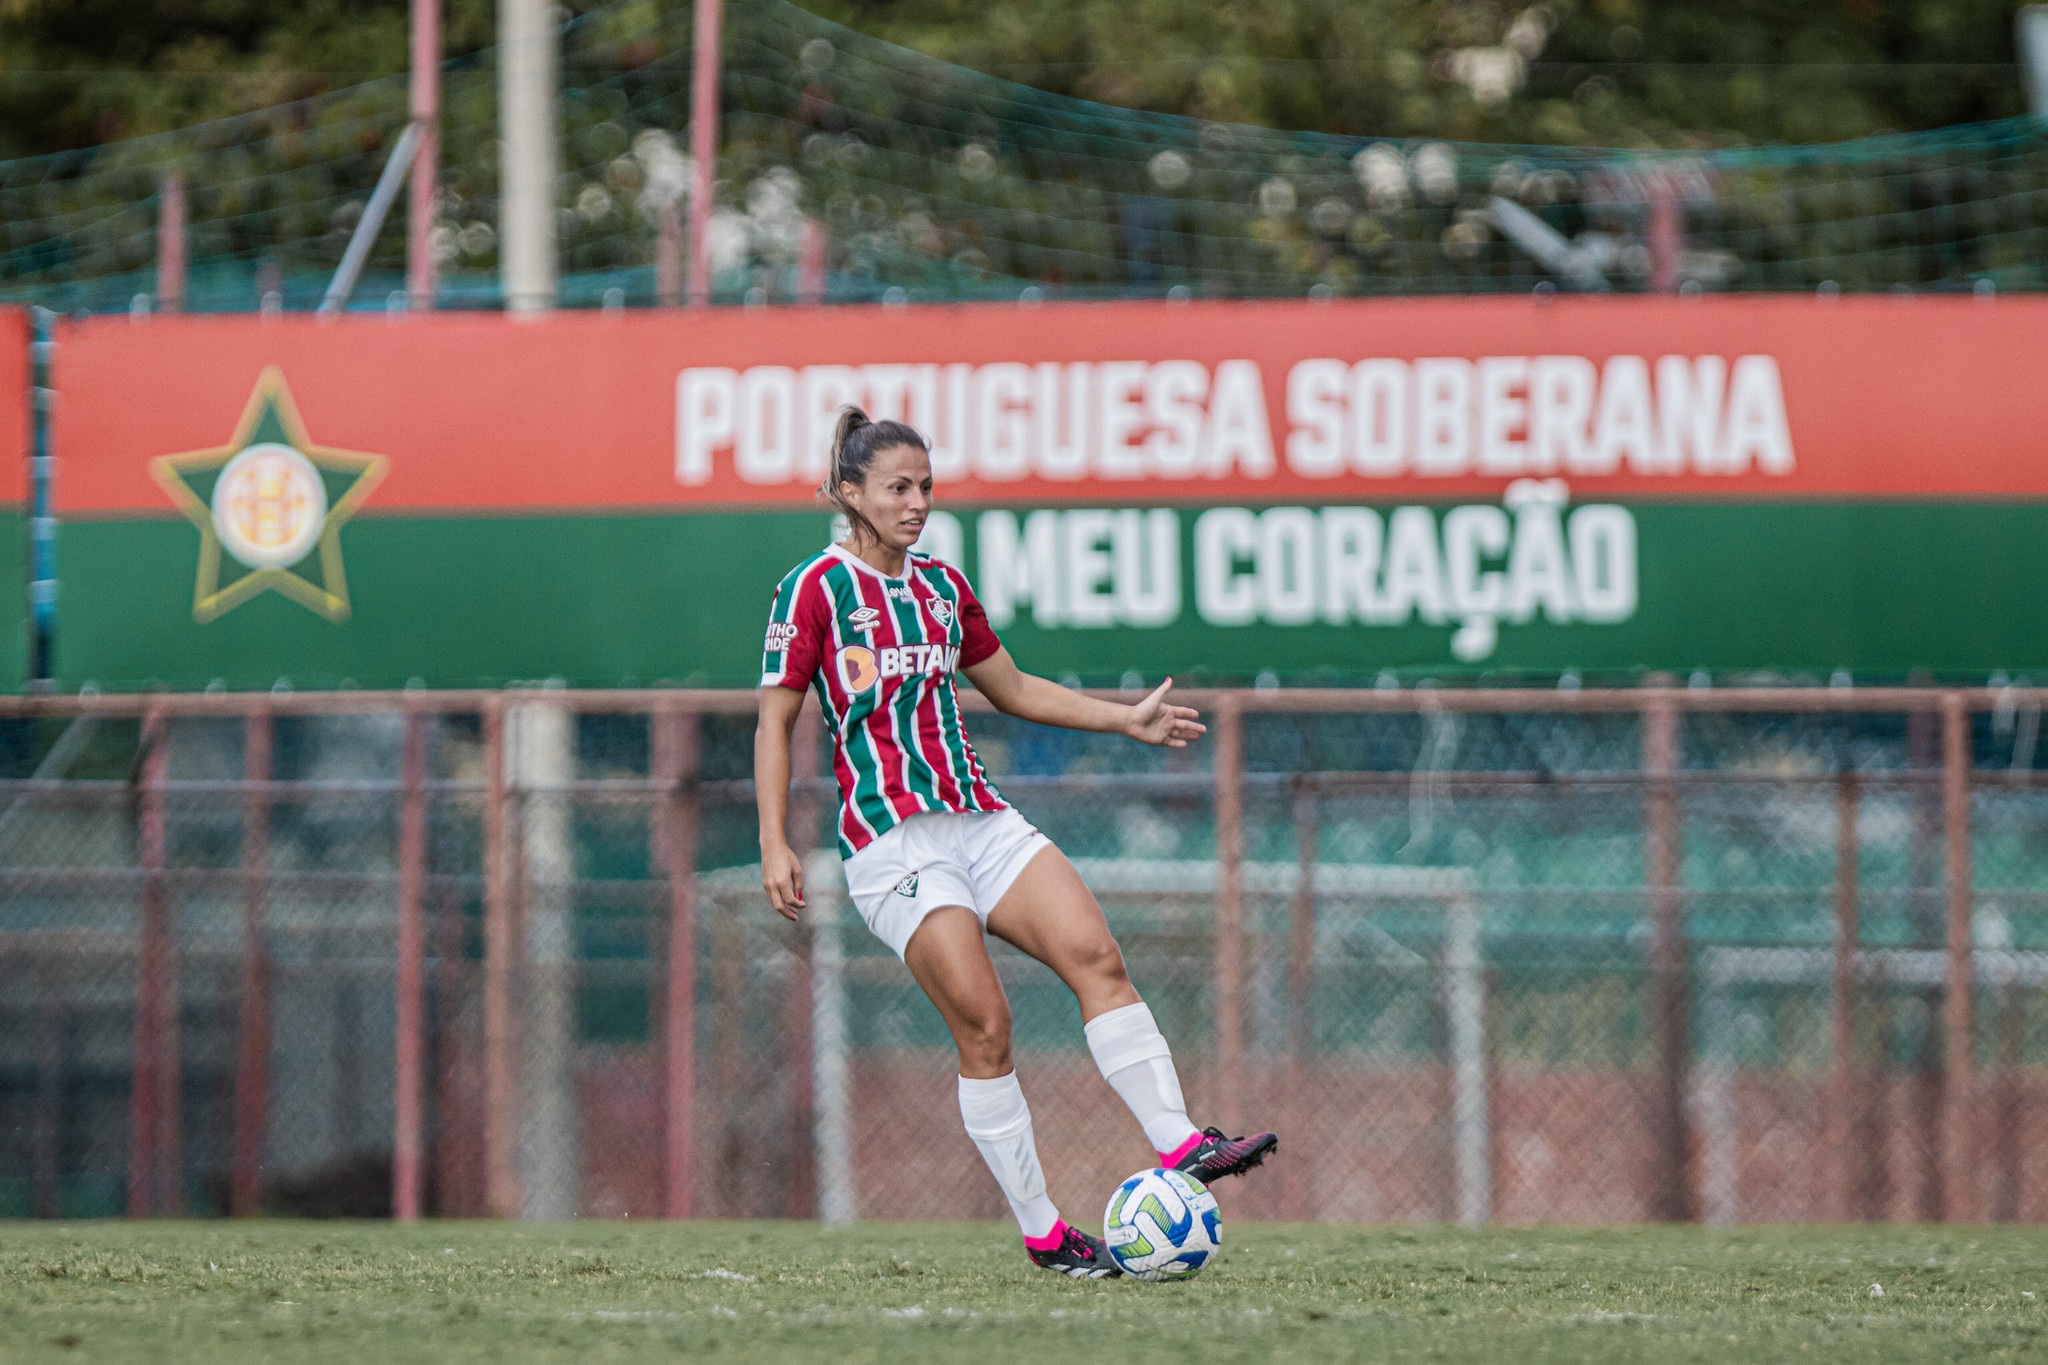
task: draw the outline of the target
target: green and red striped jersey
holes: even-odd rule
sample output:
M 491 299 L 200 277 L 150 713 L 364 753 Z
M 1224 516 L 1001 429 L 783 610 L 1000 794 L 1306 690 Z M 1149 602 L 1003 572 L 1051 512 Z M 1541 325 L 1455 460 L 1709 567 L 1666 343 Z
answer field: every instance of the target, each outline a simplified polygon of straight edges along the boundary
M 792 569 L 776 588 L 767 632 L 761 686 L 815 687 L 833 732 L 835 773 L 842 797 L 838 843 L 848 857 L 909 816 L 922 812 L 991 812 L 1009 808 L 986 775 L 964 731 L 953 674 L 993 656 L 1001 646 L 964 574 L 937 559 L 911 553 L 900 578 L 884 575 L 836 544 Z

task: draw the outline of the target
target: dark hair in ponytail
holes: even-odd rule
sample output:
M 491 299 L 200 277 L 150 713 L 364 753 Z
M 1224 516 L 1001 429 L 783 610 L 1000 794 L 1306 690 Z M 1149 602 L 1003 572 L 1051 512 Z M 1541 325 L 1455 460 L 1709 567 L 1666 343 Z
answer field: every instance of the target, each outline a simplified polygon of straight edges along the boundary
M 850 404 L 842 408 L 834 429 L 825 480 L 816 491 L 818 498 L 847 517 L 850 524 L 862 530 L 879 542 L 881 538 L 872 523 L 847 501 L 841 488 L 842 482 L 863 485 L 876 454 L 897 446 L 910 446 L 928 453 L 930 445 L 921 434 L 906 424 L 891 420 L 873 422 L 861 408 Z

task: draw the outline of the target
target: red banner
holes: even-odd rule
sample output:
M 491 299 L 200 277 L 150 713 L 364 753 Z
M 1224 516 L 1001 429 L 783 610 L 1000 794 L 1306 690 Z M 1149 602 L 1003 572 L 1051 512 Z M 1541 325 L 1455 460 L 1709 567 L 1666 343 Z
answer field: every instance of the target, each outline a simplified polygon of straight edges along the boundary
M 20 309 L 0 308 L 0 505 L 11 506 L 27 503 L 30 485 L 27 459 L 30 453 L 31 407 L 29 342 L 31 334 L 27 314 Z
M 263 401 L 283 403 L 311 444 L 384 459 L 387 471 L 364 511 L 650 508 L 807 504 L 823 469 L 827 431 L 841 402 L 910 421 L 933 438 L 935 471 L 949 501 L 1024 504 L 1265 502 L 1497 497 L 1517 478 L 1565 478 L 1577 498 L 2039 497 L 2048 494 L 2048 388 L 2038 374 L 2048 301 L 2027 299 L 1749 297 L 998 305 L 555 314 L 537 322 L 467 314 L 347 319 L 228 317 L 97 318 L 61 325 L 56 365 L 59 510 L 76 515 L 171 511 L 153 459 L 229 447 Z

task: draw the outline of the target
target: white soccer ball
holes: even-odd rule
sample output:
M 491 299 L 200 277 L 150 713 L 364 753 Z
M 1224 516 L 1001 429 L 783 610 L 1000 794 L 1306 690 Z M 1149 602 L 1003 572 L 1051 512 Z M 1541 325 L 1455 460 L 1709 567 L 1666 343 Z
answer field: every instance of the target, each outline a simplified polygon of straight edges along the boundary
M 1104 1241 L 1115 1263 L 1128 1275 L 1147 1282 L 1193 1277 L 1221 1251 L 1221 1222 L 1217 1201 L 1201 1181 L 1178 1171 L 1156 1168 L 1136 1173 L 1121 1184 L 1109 1199 L 1104 1216 Z

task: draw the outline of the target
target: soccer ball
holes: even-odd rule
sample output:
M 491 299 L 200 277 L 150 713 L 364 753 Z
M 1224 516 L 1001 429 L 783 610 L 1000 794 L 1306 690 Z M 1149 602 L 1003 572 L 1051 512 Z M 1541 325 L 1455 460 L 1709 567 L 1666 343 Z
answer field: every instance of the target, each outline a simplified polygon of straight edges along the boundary
M 1104 1216 L 1104 1241 L 1114 1261 L 1124 1273 L 1145 1282 L 1193 1277 L 1220 1252 L 1221 1224 L 1217 1201 L 1201 1181 L 1178 1171 L 1156 1168 L 1136 1173 L 1121 1184 L 1109 1199 Z

